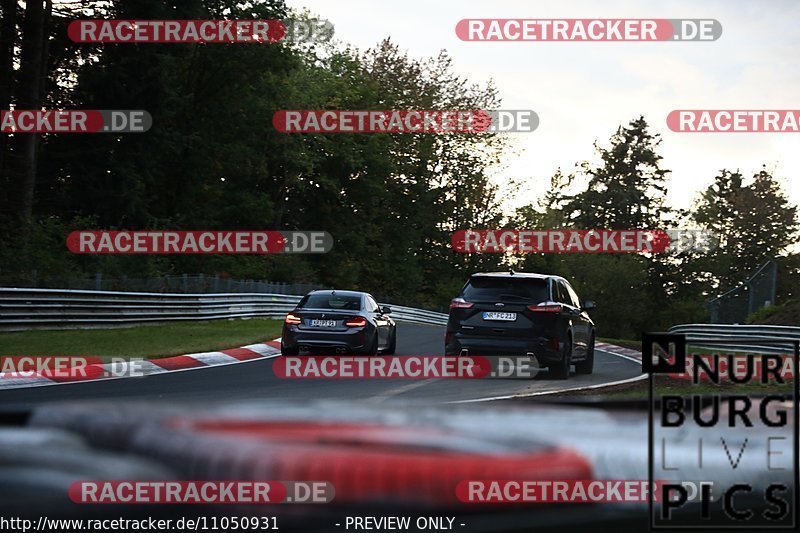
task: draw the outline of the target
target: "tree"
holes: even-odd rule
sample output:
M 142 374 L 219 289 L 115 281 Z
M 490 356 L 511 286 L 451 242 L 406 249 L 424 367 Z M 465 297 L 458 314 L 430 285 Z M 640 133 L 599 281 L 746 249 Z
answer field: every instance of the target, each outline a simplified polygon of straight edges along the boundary
M 739 285 L 763 260 L 781 255 L 792 245 L 796 243 L 798 230 L 797 207 L 791 204 L 779 184 L 765 166 L 747 182 L 739 171 L 721 170 L 712 183 L 699 197 L 692 219 L 701 226 L 710 230 L 719 237 L 719 246 L 703 258 L 698 259 L 700 268 L 712 274 L 719 287 L 727 288 Z
M 579 172 L 566 175 L 559 168 L 550 180 L 550 190 L 541 200 L 518 210 L 513 219 L 514 227 L 529 229 L 666 229 L 675 213 L 665 206 L 667 170 L 661 169 L 657 148 L 661 141 L 657 135 L 651 135 L 643 116 L 623 126 L 611 137 L 609 149 L 596 146 L 602 164 L 594 167 L 585 162 L 579 165 Z M 682 259 L 670 254 L 569 254 L 559 255 L 538 254 L 525 256 L 517 260 L 523 270 L 561 275 L 571 279 L 582 296 L 597 301 L 598 306 L 593 315 L 602 336 L 637 337 L 645 330 L 663 329 L 677 323 L 699 319 L 704 314 L 702 288 L 681 282 L 693 275 L 684 269 Z
M 52 9 L 52 0 L 31 0 L 26 3 L 23 27 L 20 82 L 17 92 L 17 104 L 19 109 L 30 109 L 37 110 L 41 108 L 43 87 L 46 72 L 49 32 L 46 30 Z M 21 151 L 21 191 L 19 203 L 19 213 L 24 236 L 28 231 L 32 215 L 37 171 L 39 134 L 20 134 Z
M 291 43 L 257 46 L 210 44 L 165 44 L 63 47 L 53 38 L 53 64 L 69 73 L 56 83 L 52 72 L 46 102 L 88 109 L 146 109 L 153 117 L 153 128 L 145 134 L 54 135 L 43 138 L 33 214 L 44 233 L 37 240 L 41 253 L 24 268 L 57 269 L 133 276 L 163 273 L 227 273 L 233 277 L 315 282 L 328 285 L 360 287 L 387 298 L 438 306 L 448 301 L 469 270 L 498 265 L 498 256 L 463 256 L 450 250 L 450 231 L 468 227 L 499 227 L 502 221 L 500 193 L 489 172 L 500 159 L 506 140 L 495 134 L 283 134 L 272 128 L 270 118 L 279 109 L 496 109 L 498 92 L 490 83 L 478 86 L 455 74 L 450 58 L 444 53 L 425 59 L 411 58 L 388 40 L 367 51 Z M 70 257 L 65 261 L 46 261 L 64 251 L 58 232 L 87 227 L 110 229 L 172 228 L 322 230 L 332 233 L 336 245 L 328 255 L 287 257 L 188 256 Z M 230 0 L 188 0 L 177 5 L 166 1 L 132 0 L 110 2 L 101 17 L 123 19 L 284 18 L 287 14 L 283 1 L 275 0 L 250 5 Z M 71 60 L 67 50 L 79 50 L 81 61 Z M 13 247 L 0 251 L 13 258 Z
M 658 227 L 669 212 L 665 206 L 667 170 L 660 168 L 661 157 L 656 151 L 661 142 L 660 136 L 651 134 L 644 118 L 640 116 L 625 126 L 620 126 L 610 140 L 610 145 L 607 149 L 594 144 L 601 161 L 601 166 L 592 166 L 587 162 L 582 163 L 583 174 L 589 178 L 586 189 L 566 199 L 563 208 L 568 219 L 581 228 L 641 229 Z
M 17 39 L 17 13 L 18 9 L 17 0 L 0 0 L 0 110 L 8 110 L 11 106 L 15 74 L 14 67 L 14 50 Z M 8 191 L 10 183 L 8 183 L 5 171 L 6 165 L 6 150 L 8 142 L 6 134 L 0 134 L 0 185 L 4 191 Z M 10 202 L 5 202 L 0 205 L 0 210 L 6 211 L 11 207 Z

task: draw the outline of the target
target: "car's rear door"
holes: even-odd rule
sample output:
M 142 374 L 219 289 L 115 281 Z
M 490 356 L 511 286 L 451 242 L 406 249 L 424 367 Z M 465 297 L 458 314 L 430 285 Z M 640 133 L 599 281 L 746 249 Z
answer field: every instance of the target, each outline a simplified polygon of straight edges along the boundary
M 578 317 L 583 338 L 584 348 L 588 349 L 588 345 L 592 334 L 592 325 L 591 320 L 587 312 L 582 309 L 581 305 L 581 301 L 577 294 L 569 283 L 567 281 L 565 284 L 574 303 L 574 304 L 578 310 Z
M 568 326 L 572 332 L 574 349 L 580 355 L 585 353 L 588 341 L 587 325 L 583 317 L 583 312 L 580 307 L 577 297 L 565 281 L 558 279 L 553 279 L 558 288 L 559 300 L 563 307 L 563 316 L 568 322 Z

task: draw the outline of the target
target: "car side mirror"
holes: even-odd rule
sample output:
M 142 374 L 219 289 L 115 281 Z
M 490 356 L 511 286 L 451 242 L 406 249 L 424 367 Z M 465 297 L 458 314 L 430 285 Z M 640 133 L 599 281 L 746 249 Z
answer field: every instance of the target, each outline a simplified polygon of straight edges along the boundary
M 595 302 L 591 300 L 585 300 L 582 306 L 582 310 L 588 311 L 596 308 Z
M 392 312 L 391 308 L 388 306 L 381 306 L 380 309 L 381 313 L 385 315 L 391 314 Z

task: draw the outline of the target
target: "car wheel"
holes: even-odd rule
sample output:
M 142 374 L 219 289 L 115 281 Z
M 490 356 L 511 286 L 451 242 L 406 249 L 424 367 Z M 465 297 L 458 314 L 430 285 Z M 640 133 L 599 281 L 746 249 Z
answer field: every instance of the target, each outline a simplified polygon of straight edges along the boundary
M 565 344 L 563 356 L 561 361 L 550 366 L 549 370 L 552 376 L 556 379 L 564 380 L 568 378 L 570 373 L 572 349 L 572 340 L 569 336 Z
M 577 374 L 586 374 L 584 375 L 592 374 L 593 370 L 594 356 L 594 335 L 592 335 L 589 343 L 587 347 L 587 351 L 586 358 L 582 361 L 576 363 L 575 366 Z
M 385 351 L 384 353 L 387 355 L 394 355 L 396 351 L 396 330 L 395 328 L 392 332 L 391 336 L 391 340 L 389 345 Z
M 290 349 L 286 347 L 281 342 L 281 355 L 284 356 L 297 356 L 299 353 L 299 347 L 297 347 Z

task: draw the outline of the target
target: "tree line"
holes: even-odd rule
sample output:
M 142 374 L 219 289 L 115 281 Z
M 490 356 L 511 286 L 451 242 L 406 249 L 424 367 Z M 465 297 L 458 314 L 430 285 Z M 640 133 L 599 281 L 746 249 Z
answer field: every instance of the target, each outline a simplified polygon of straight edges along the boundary
M 233 278 L 312 282 L 371 291 L 381 299 L 433 308 L 444 308 L 472 272 L 512 268 L 561 274 L 573 281 L 581 295 L 598 301 L 596 317 L 604 336 L 634 337 L 642 330 L 707 319 L 704 299 L 739 282 L 765 257 L 783 256 L 779 302 L 796 296 L 798 256 L 787 254 L 797 237 L 797 213 L 766 166 L 751 176 L 732 168 L 722 170 L 690 211 L 671 209 L 666 202 L 669 171 L 661 167 L 660 139 L 640 116 L 619 127 L 607 141 L 596 145 L 600 164 L 578 163 L 573 171 L 552 175 L 549 193 L 510 214 L 505 202 L 528 177 L 519 176 L 501 189 L 491 175 L 513 154 L 508 137 L 498 134 L 283 134 L 273 129 L 270 117 L 278 109 L 497 109 L 502 105 L 493 83 L 475 83 L 458 74 L 446 51 L 427 58 L 411 57 L 388 38 L 367 50 L 315 42 L 260 45 L 149 44 L 79 45 L 67 40 L 66 27 L 74 18 L 163 19 L 246 18 L 280 19 L 307 15 L 289 12 L 281 0 L 244 4 L 231 0 L 65 2 L 2 0 L 0 34 L 0 109 L 146 109 L 153 117 L 153 129 L 143 134 L 8 135 L 0 136 L 0 228 L 5 236 L 0 247 L 0 279 L 5 285 L 30 284 L 33 271 L 39 279 L 89 275 L 144 277 L 168 274 L 222 274 Z M 318 256 L 74 256 L 67 251 L 63 240 L 71 230 L 96 229 L 209 229 L 326 230 L 337 241 L 331 253 Z M 673 228 L 691 226 L 711 229 L 723 238 L 714 252 L 661 255 L 540 255 L 456 254 L 450 248 L 450 233 L 465 228 Z M 575 147 L 577 155 L 591 147 Z

